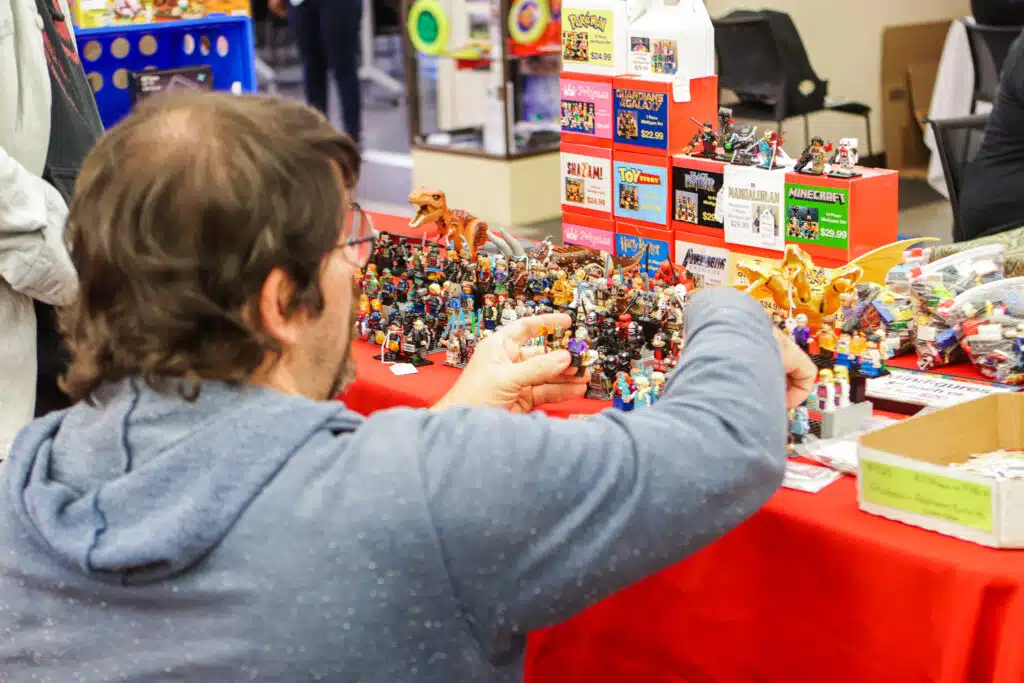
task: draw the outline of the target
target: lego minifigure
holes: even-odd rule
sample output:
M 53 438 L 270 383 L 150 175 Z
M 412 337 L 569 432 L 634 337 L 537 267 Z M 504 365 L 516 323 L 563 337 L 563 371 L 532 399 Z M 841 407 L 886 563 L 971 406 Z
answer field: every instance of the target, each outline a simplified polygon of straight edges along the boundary
M 651 390 L 655 402 L 659 399 L 665 384 L 666 378 L 665 374 L 660 371 L 656 371 L 651 374 Z
M 815 387 L 814 397 L 816 398 L 816 407 L 818 411 L 823 412 L 835 411 L 835 387 L 832 369 L 821 369 L 819 372 L 818 381 Z
M 793 170 L 798 173 L 814 175 L 823 175 L 825 172 L 825 167 L 828 158 L 827 155 L 833 148 L 831 144 L 826 145 L 821 137 L 816 136 L 811 139 L 810 145 L 803 152 L 799 158 Z
M 867 342 L 862 331 L 858 330 L 854 330 L 850 342 L 850 354 L 859 359 L 864 353 L 867 348 Z
M 795 342 L 805 353 L 809 353 L 809 347 L 811 336 L 811 331 L 808 325 L 808 319 L 805 314 L 801 313 L 797 315 L 795 320 L 796 324 L 792 331 L 792 335 Z
M 635 407 L 646 407 L 652 405 L 654 401 L 654 397 L 652 393 L 649 379 L 644 374 L 638 374 L 633 379 L 635 386 L 635 390 L 633 393 L 632 402 Z
M 401 361 L 404 342 L 404 334 L 396 321 L 388 325 L 388 329 L 381 345 L 381 361 L 387 363 L 396 363 Z
M 844 366 L 836 366 L 834 369 L 835 393 L 835 404 L 836 408 L 845 408 L 850 406 L 850 382 L 849 369 Z
M 485 330 L 493 331 L 497 328 L 499 319 L 499 310 L 497 304 L 497 297 L 493 294 L 489 293 L 484 295 L 484 305 L 482 311 L 483 326 Z
M 788 441 L 792 445 L 805 443 L 810 432 L 810 419 L 806 401 L 804 403 L 791 410 L 789 414 L 789 437 Z
M 694 136 L 689 145 L 683 149 L 683 153 L 690 156 L 697 156 L 705 158 L 716 158 L 719 136 L 714 130 L 713 122 L 705 122 Z
M 842 178 L 850 178 L 862 175 L 854 169 L 859 160 L 857 147 L 858 141 L 856 138 L 842 138 L 831 159 L 831 169 L 830 176 Z
M 582 376 L 586 370 L 583 364 L 584 356 L 589 349 L 588 338 L 588 334 L 585 327 L 579 326 L 575 332 L 575 336 L 568 341 L 567 348 L 571 356 L 571 367 L 576 368 L 576 376 Z
M 867 347 L 860 359 L 859 366 L 861 374 L 870 377 L 877 377 L 885 373 L 884 361 L 881 354 L 878 341 L 876 337 L 872 336 L 867 342 Z
M 768 131 L 757 141 L 757 159 L 756 166 L 769 170 L 779 167 L 779 151 L 783 143 L 782 138 L 776 131 Z
M 616 375 L 615 386 L 613 392 L 613 407 L 626 412 L 633 410 L 633 394 L 629 374 L 623 371 L 619 371 Z
M 835 364 L 850 367 L 856 360 L 851 351 L 851 336 L 848 332 L 842 331 L 836 344 Z
M 407 336 L 407 342 L 412 351 L 410 355 L 410 362 L 414 365 L 421 366 L 431 363 L 427 360 L 427 356 L 431 349 L 431 336 L 422 318 L 416 318 L 413 323 L 412 329 L 411 333 Z

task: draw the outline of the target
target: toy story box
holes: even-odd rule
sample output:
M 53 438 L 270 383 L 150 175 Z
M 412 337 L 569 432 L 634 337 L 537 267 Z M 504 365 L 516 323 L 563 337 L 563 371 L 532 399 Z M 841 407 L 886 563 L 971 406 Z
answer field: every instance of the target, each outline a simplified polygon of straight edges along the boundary
M 671 221 L 674 230 L 704 235 L 722 239 L 724 232 L 723 217 L 718 205 L 718 198 L 723 188 L 726 163 L 718 160 L 678 155 L 672 158 L 672 168 Z
M 560 182 L 561 204 L 563 212 L 569 212 L 599 218 L 611 219 L 613 215 L 613 175 L 612 152 L 609 148 L 587 146 L 562 143 L 560 158 Z
M 579 144 L 606 147 L 612 147 L 613 97 L 612 77 L 577 73 L 563 72 L 560 81 L 560 99 L 561 139 L 563 143 Z
M 75 25 L 80 28 L 89 28 L 128 24 L 137 24 L 170 21 L 182 19 L 199 19 L 215 14 L 225 14 L 231 16 L 250 16 L 251 12 L 249 0 L 75 0 L 72 4 L 72 18 Z
M 673 256 L 674 242 L 672 230 L 664 228 L 653 228 L 649 226 L 629 221 L 617 220 L 615 224 L 615 255 L 619 257 L 628 257 L 636 255 L 646 248 L 646 252 L 640 263 L 640 268 L 645 268 L 650 276 L 654 276 L 661 264 L 666 260 L 671 261 Z
M 881 246 L 897 241 L 898 203 L 898 172 L 889 169 L 857 168 L 861 175 L 851 178 L 843 178 L 793 173 L 786 173 L 783 218 L 785 242 L 798 244 L 817 261 L 823 259 L 848 261 Z
M 613 157 L 612 171 L 613 175 L 613 202 L 615 219 L 629 221 L 657 229 L 670 231 L 670 204 L 671 158 L 629 153 L 616 153 Z
M 602 219 L 567 211 L 562 214 L 562 235 L 564 243 L 576 245 L 608 253 L 614 255 L 616 238 L 614 221 L 610 219 Z
M 669 157 L 680 153 L 691 141 L 702 123 L 718 121 L 718 81 L 715 75 L 690 81 L 690 100 L 677 102 L 673 98 L 671 82 L 646 80 L 635 76 L 617 76 L 613 84 L 613 147 L 618 151 L 639 153 Z

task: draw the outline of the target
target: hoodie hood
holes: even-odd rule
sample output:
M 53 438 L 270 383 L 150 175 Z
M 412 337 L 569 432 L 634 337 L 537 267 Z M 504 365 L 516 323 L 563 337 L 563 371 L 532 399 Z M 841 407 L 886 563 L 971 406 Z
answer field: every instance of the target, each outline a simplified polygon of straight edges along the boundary
M 100 579 L 124 583 L 142 583 L 162 580 L 188 570 L 218 544 L 247 506 L 297 451 L 318 433 L 351 431 L 361 419 L 337 402 L 318 402 L 260 387 L 237 387 L 215 382 L 203 382 L 195 402 L 184 401 L 176 392 L 159 393 L 132 379 L 104 387 L 97 395 L 95 407 L 82 403 L 33 422 L 20 433 L 5 464 L 10 496 L 21 521 L 64 562 Z

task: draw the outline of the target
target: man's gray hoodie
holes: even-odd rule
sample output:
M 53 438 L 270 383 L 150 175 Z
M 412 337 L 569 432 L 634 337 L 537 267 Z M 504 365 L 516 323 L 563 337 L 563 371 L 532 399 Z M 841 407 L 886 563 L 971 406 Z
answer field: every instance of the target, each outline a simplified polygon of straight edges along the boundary
M 82 404 L 35 421 L 18 436 L 0 482 L 0 681 L 23 683 L 202 681 L 327 681 L 460 683 L 522 680 L 521 657 L 528 631 L 558 623 L 603 598 L 680 560 L 729 531 L 759 508 L 780 484 L 785 462 L 784 377 L 770 322 L 755 300 L 725 288 L 695 295 L 687 310 L 688 346 L 657 404 L 628 413 L 609 410 L 584 420 L 562 420 L 490 409 L 388 410 L 363 419 L 336 402 L 316 402 L 262 388 L 203 383 L 196 402 L 154 392 L 135 379 L 106 386 L 94 406 Z

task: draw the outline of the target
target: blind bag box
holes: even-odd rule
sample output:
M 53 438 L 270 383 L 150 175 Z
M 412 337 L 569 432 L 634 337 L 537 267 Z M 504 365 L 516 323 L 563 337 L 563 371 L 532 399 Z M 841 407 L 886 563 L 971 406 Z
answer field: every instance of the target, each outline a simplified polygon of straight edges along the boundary
M 612 174 L 612 151 L 607 148 L 568 144 L 561 144 L 560 165 L 560 183 L 561 203 L 563 212 L 572 212 L 599 218 L 613 218 L 612 193 L 613 189 Z
M 645 13 L 650 4 L 650 0 L 563 0 L 561 14 L 561 36 L 562 72 L 586 73 L 609 76 L 627 73 L 628 65 L 628 33 L 630 25 Z
M 562 221 L 563 243 L 580 246 L 614 255 L 615 251 L 615 223 L 610 219 L 602 219 L 572 212 L 563 212 Z
M 585 74 L 563 73 L 560 80 L 560 117 L 562 142 L 568 143 L 606 147 L 612 147 L 613 95 L 612 78 Z
M 633 154 L 615 154 L 613 163 L 614 193 L 614 215 L 617 220 L 621 219 L 663 230 L 671 230 L 669 219 L 671 172 L 670 158 Z
M 614 116 L 613 147 L 619 151 L 668 156 L 682 153 L 704 122 L 716 122 L 718 114 L 718 81 L 716 75 L 692 80 L 689 85 L 689 99 L 677 102 L 672 95 L 673 84 L 665 81 L 652 81 L 632 76 L 621 76 L 614 79 Z

